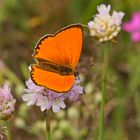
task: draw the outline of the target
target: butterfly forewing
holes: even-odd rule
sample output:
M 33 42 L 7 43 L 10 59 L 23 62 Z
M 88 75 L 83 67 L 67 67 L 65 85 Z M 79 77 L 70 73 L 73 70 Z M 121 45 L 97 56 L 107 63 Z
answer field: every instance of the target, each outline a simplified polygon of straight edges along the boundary
M 79 59 L 81 51 L 82 45 L 82 26 L 78 24 L 79 25 L 68 26 L 68 27 L 63 29 L 59 31 L 54 35 L 47 35 L 42 38 L 38 43 L 35 49 L 35 51 L 33 55 L 34 58 L 40 58 L 42 59 L 51 61 L 57 64 L 63 65 L 61 64 L 71 65 L 74 67 L 75 67 Z
M 78 26 L 70 27 L 69 28 L 64 30 L 57 34 L 56 33 L 55 39 L 57 43 L 58 43 L 60 48 L 63 48 L 62 54 L 63 58 L 65 58 L 74 69 L 77 64 L 78 63 L 81 52 L 82 44 L 82 30 L 81 25 L 76 25 Z

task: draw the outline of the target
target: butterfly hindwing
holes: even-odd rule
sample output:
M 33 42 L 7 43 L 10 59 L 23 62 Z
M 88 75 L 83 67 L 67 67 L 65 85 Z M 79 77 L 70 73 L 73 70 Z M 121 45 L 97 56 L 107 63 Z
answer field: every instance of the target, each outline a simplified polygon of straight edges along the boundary
M 38 85 L 43 86 L 49 89 L 59 92 L 65 92 L 69 90 L 73 84 L 74 82 L 74 75 L 64 76 L 61 75 L 57 73 L 46 71 L 39 68 L 35 65 L 31 65 L 31 77 L 33 81 L 34 82 Z

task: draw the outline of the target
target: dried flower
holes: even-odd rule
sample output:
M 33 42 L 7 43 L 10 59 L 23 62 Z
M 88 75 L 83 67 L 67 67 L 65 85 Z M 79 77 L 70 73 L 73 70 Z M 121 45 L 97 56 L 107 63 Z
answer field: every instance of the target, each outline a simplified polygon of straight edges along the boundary
M 102 4 L 97 7 L 98 14 L 96 14 L 93 20 L 94 21 L 89 21 L 88 23 L 88 27 L 90 31 L 90 35 L 93 36 L 97 37 L 97 39 L 101 42 L 111 40 L 115 37 L 116 37 L 119 32 L 121 29 L 121 22 L 124 15 L 124 13 L 123 12 L 119 12 L 113 11 L 113 13 L 114 14 L 110 15 L 111 6 L 109 5 L 107 6 L 103 4 Z
M 52 108 L 53 112 L 59 112 L 61 107 L 63 110 L 66 106 L 64 102 L 65 100 L 66 99 L 71 99 L 69 100 L 74 101 L 78 99 L 79 95 L 83 93 L 83 89 L 80 85 L 80 81 L 77 79 L 76 79 L 74 84 L 71 89 L 71 90 L 66 93 L 58 93 L 54 91 L 50 90 L 40 86 L 35 85 L 31 79 L 30 79 L 26 82 L 27 88 L 26 90 L 25 88 L 25 92 L 26 92 L 22 97 L 23 100 L 26 101 L 28 106 L 36 104 L 38 106 L 40 106 L 41 110 L 42 111 L 46 111 L 44 110 Z
M 140 12 L 136 12 L 134 13 L 133 14 L 131 20 L 123 24 L 123 28 L 125 31 L 130 33 L 131 34 L 131 38 L 133 42 L 139 42 L 140 40 Z
M 14 111 L 15 109 L 15 105 L 16 101 L 13 97 L 11 93 L 11 89 L 9 88 L 7 84 L 5 84 L 1 87 L 0 88 L 0 119 L 8 119 Z
M 5 136 L 6 137 L 8 135 L 8 131 L 6 127 L 0 127 L 0 140 L 3 140 Z

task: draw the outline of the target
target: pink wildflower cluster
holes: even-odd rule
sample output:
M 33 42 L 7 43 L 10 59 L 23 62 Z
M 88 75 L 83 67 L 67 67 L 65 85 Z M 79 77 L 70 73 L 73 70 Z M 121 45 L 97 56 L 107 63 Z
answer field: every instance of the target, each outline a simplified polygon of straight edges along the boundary
M 5 119 L 9 118 L 14 111 L 15 109 L 15 105 L 16 101 L 13 97 L 11 93 L 11 89 L 9 88 L 7 84 L 5 84 L 1 87 L 0 88 L 0 119 Z
M 27 89 L 25 89 L 25 93 L 26 92 L 22 97 L 23 100 L 26 101 L 28 106 L 32 105 L 36 104 L 34 105 L 40 106 L 41 110 L 42 111 L 46 111 L 44 110 L 52 108 L 53 112 L 59 112 L 61 107 L 63 110 L 66 106 L 67 105 L 63 102 L 67 99 L 71 100 L 72 101 L 76 101 L 79 97 L 79 95 L 83 94 L 83 89 L 80 85 L 80 83 L 79 79 L 76 79 L 74 84 L 71 89 L 71 90 L 66 93 L 58 93 L 54 91 L 50 90 L 40 86 L 35 85 L 31 79 L 29 79 L 26 83 Z
M 131 34 L 131 38 L 133 42 L 140 42 L 140 12 L 137 12 L 133 13 L 131 20 L 123 24 L 123 28 L 125 31 L 130 33 Z

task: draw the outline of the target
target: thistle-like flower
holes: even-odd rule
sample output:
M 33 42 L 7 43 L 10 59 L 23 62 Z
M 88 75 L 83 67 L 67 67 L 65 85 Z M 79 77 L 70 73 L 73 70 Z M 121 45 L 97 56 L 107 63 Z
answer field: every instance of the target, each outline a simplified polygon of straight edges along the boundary
M 97 7 L 97 10 L 98 12 L 95 16 L 93 20 L 94 21 L 89 21 L 88 23 L 88 27 L 90 31 L 90 35 L 93 36 L 97 37 L 97 39 L 101 42 L 111 40 L 115 37 L 116 37 L 119 32 L 121 29 L 121 22 L 124 15 L 124 13 L 123 12 L 119 12 L 113 11 L 113 13 L 114 14 L 110 15 L 111 6 L 109 5 L 107 6 L 103 4 L 101 4 L 101 5 Z
M 46 111 L 44 110 L 52 108 L 53 112 L 59 112 L 61 107 L 62 109 L 66 108 L 66 105 L 64 101 L 67 99 L 71 99 L 69 100 L 74 101 L 78 99 L 79 95 L 83 94 L 83 89 L 80 85 L 80 83 L 79 79 L 76 79 L 74 84 L 70 90 L 66 93 L 58 93 L 53 91 L 40 86 L 35 85 L 31 79 L 29 79 L 26 83 L 27 89 L 25 89 L 25 93 L 26 92 L 22 97 L 23 100 L 26 101 L 28 106 L 36 104 L 38 106 L 40 106 L 41 110 L 42 111 Z
M 11 89 L 9 88 L 7 84 L 5 84 L 1 87 L 0 88 L 0 119 L 7 120 L 5 119 L 9 119 L 12 114 L 13 113 L 15 109 L 15 105 L 16 101 L 13 97 L 11 93 Z

